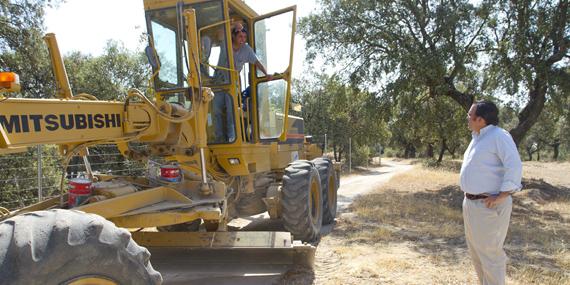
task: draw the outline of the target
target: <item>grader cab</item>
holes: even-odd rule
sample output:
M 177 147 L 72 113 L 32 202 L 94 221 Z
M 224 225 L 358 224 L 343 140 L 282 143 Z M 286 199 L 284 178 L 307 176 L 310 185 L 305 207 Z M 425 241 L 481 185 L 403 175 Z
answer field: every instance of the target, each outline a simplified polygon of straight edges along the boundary
M 306 142 L 302 119 L 289 115 L 293 45 L 296 22 L 295 6 L 260 16 L 240 0 L 144 0 L 149 42 L 146 52 L 152 67 L 151 89 L 147 94 L 135 89 L 130 89 L 124 102 L 97 100 L 96 94 L 73 94 L 54 34 L 46 36 L 58 89 L 54 99 L 32 99 L 10 98 L 10 93 L 19 91 L 18 75 L 8 73 L 0 74 L 0 154 L 22 151 L 28 147 L 40 144 L 58 144 L 63 160 L 63 174 L 72 157 L 85 155 L 90 147 L 100 144 L 115 144 L 123 156 L 133 160 L 150 160 L 159 156 L 165 163 L 156 172 L 140 177 L 116 176 L 90 172 L 82 179 L 61 178 L 60 195 L 20 209 L 2 209 L 0 216 L 0 284 L 35 284 L 44 280 L 51 284 L 158 284 L 162 278 L 149 263 L 149 251 L 142 247 L 175 249 L 210 248 L 280 249 L 291 252 L 291 262 L 315 254 L 312 244 L 320 238 L 322 224 L 333 222 L 336 211 L 336 193 L 338 186 L 338 169 L 328 158 L 318 157 L 318 148 Z M 254 64 L 246 64 L 241 73 L 235 69 L 232 38 L 236 32 L 247 34 L 247 41 L 271 76 L 265 76 Z M 231 225 L 232 220 L 267 212 L 271 219 L 281 222 L 285 231 L 243 231 Z M 235 22 L 240 22 L 245 30 L 231 31 Z M 133 143 L 146 144 L 145 151 L 132 147 Z

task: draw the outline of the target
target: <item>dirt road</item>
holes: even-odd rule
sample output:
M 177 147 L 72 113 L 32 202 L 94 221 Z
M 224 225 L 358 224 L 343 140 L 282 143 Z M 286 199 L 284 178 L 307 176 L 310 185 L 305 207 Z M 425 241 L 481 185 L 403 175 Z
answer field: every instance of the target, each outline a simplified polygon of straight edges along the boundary
M 328 248 L 321 249 L 317 246 L 316 272 L 306 270 L 302 268 L 298 270 L 288 271 L 289 267 L 273 264 L 267 260 L 267 256 L 254 259 L 253 255 L 247 252 L 241 253 L 233 251 L 221 251 L 206 253 L 197 253 L 179 252 L 179 254 L 153 252 L 152 261 L 153 266 L 163 274 L 164 284 L 312 284 L 319 273 L 326 274 L 330 270 L 334 270 L 334 260 L 327 257 Z M 369 192 L 383 184 L 396 174 L 410 170 L 413 166 L 405 163 L 386 160 L 381 167 L 372 167 L 341 178 L 341 184 L 338 195 L 339 214 L 345 213 L 347 208 L 356 196 Z M 250 219 L 237 221 L 241 226 L 250 230 L 261 230 L 284 231 L 280 224 L 273 221 L 268 220 L 266 215 L 259 215 Z M 331 225 L 322 229 L 325 233 L 334 230 Z M 231 256 L 224 262 L 224 257 Z
M 388 159 L 383 159 L 381 167 L 373 167 L 356 171 L 351 175 L 341 177 L 340 187 L 338 191 L 338 209 L 337 218 L 342 217 L 349 220 L 352 213 L 348 212 L 349 207 L 356 197 L 366 194 L 378 188 L 387 182 L 396 175 L 412 170 L 414 166 L 404 161 L 401 162 Z M 308 271 L 301 268 L 287 272 L 282 278 L 280 284 L 297 284 L 301 285 L 312 284 L 344 284 L 334 281 L 331 282 L 331 276 L 337 276 L 340 274 L 353 274 L 346 272 L 339 272 L 340 255 L 335 252 L 334 248 L 340 241 L 338 237 L 324 236 L 317 248 L 314 271 Z M 322 231 L 327 232 L 334 231 L 333 226 L 326 226 Z M 359 283 L 355 280 L 355 284 Z
M 382 166 L 378 167 L 370 168 L 367 170 L 362 171 L 356 174 L 350 175 L 341 179 L 340 187 L 338 191 L 338 198 L 339 212 L 343 212 L 354 199 L 356 196 L 365 194 L 375 189 L 392 178 L 394 176 L 400 173 L 408 171 L 414 167 L 406 162 L 397 162 L 392 160 L 384 159 Z

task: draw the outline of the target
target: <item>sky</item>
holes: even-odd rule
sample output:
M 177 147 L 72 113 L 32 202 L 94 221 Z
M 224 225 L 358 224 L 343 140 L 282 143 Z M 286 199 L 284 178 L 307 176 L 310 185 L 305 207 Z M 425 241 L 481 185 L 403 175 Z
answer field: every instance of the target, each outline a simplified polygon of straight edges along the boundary
M 107 41 L 111 39 L 121 41 L 129 49 L 142 51 L 146 45 L 146 42 L 141 42 L 141 34 L 146 31 L 146 27 L 144 15 L 143 0 L 68 0 L 54 8 L 49 8 L 46 12 L 45 22 L 47 27 L 46 32 L 55 33 L 58 40 L 59 48 L 64 55 L 74 51 L 79 51 L 86 54 L 100 55 L 104 49 Z M 297 17 L 307 16 L 316 9 L 315 0 L 245 0 L 247 4 L 260 14 L 263 14 L 297 4 Z M 293 68 L 293 76 L 298 78 L 306 67 L 303 63 L 306 55 L 304 46 L 305 42 L 300 35 L 296 35 Z

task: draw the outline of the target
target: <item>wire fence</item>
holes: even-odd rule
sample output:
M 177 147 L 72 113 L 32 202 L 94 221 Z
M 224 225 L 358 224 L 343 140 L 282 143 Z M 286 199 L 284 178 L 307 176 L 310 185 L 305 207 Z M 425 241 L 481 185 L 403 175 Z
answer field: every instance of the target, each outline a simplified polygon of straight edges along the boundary
M 66 170 L 62 167 L 62 158 L 59 154 L 58 146 L 46 145 L 41 145 L 31 148 L 25 152 L 0 156 L 0 206 L 11 210 L 23 207 L 59 195 L 61 190 L 60 185 L 64 171 L 66 180 L 74 178 L 87 177 L 87 169 L 83 157 L 77 156 L 72 158 Z M 94 173 L 125 176 L 137 176 L 144 175 L 149 171 L 149 162 L 132 161 L 124 158 L 115 145 L 99 145 L 90 148 L 86 158 Z M 130 147 L 141 150 L 145 145 L 133 145 Z
M 87 177 L 87 170 L 83 157 L 77 156 L 72 158 L 67 168 L 63 170 L 62 161 L 58 147 L 53 145 L 41 145 L 31 148 L 25 152 L 0 156 L 0 206 L 11 210 L 19 208 L 57 196 L 62 192 L 60 187 L 63 171 L 65 171 L 64 180 L 76 178 Z M 93 173 L 105 174 L 121 176 L 138 176 L 147 175 L 151 170 L 156 171 L 156 166 L 164 162 L 161 158 L 154 157 L 146 162 L 129 160 L 122 156 L 115 144 L 91 146 L 86 156 Z M 353 151 L 351 147 L 346 157 L 349 173 L 353 165 Z M 148 145 L 140 144 L 129 144 L 130 148 L 138 151 L 147 150 Z

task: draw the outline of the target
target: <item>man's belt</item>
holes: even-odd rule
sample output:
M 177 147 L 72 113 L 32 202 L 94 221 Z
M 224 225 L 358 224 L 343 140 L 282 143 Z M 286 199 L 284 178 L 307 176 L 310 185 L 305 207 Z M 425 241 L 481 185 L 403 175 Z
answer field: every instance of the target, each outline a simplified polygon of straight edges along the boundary
M 487 195 L 472 195 L 474 194 L 465 193 L 465 197 L 470 200 L 475 200 L 484 199 L 488 197 Z

